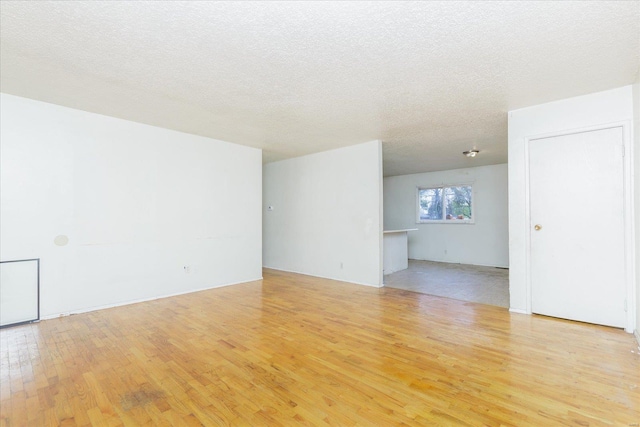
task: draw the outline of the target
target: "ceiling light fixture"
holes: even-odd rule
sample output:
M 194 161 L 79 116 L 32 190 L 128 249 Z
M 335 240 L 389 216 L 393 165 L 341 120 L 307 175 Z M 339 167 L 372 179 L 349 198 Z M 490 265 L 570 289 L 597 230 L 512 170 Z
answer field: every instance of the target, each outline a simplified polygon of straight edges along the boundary
M 473 150 L 465 151 L 462 153 L 467 157 L 475 157 L 479 152 L 479 150 L 475 149 L 471 149 Z

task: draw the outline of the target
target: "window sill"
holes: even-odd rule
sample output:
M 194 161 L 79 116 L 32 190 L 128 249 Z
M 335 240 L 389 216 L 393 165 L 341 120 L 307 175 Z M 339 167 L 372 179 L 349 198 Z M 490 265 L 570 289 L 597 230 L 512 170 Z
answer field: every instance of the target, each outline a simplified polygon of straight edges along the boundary
M 419 221 L 415 223 L 418 224 L 451 224 L 470 225 L 474 225 L 476 221 L 472 220 L 429 220 L 427 221 Z

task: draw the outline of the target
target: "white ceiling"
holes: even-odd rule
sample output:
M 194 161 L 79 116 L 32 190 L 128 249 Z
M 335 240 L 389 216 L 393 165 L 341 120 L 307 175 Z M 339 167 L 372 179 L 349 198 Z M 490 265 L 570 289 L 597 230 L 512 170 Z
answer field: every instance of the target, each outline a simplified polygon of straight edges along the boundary
M 260 148 L 267 162 L 378 139 L 383 141 L 385 176 L 502 163 L 507 161 L 507 110 L 632 84 L 640 68 L 640 1 L 604 2 L 208 2 L 101 2 L 97 1 L 17 2 L 1 1 L 0 83 L 2 92 Z M 474 159 L 466 159 L 461 152 L 474 147 L 482 152 Z

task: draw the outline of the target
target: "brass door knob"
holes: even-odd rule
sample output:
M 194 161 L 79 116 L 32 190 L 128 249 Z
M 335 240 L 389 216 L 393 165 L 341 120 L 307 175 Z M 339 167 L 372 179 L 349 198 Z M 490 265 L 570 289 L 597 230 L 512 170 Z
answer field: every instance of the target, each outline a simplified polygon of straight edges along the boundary
M 540 224 L 536 224 L 534 227 L 535 230 L 537 231 L 541 230 L 542 226 Z

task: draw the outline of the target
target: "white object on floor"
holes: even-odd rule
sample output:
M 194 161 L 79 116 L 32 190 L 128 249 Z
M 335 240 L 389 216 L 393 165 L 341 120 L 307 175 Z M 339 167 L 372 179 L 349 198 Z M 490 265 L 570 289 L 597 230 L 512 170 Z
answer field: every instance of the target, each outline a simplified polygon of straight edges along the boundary
M 0 326 L 5 326 L 39 319 L 39 292 L 38 288 L 39 262 L 37 259 L 7 261 L 0 263 Z

